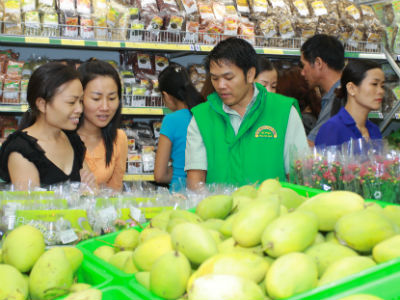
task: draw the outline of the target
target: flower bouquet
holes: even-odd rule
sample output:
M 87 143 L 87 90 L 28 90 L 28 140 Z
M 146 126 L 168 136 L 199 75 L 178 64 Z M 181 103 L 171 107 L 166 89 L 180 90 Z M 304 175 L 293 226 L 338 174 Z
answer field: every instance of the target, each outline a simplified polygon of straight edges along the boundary
M 328 191 L 333 190 L 347 190 L 355 192 L 361 195 L 365 198 L 394 203 L 400 203 L 400 152 L 389 149 L 381 140 L 367 142 L 362 139 L 358 140 L 352 140 L 340 146 L 312 148 L 309 153 L 295 154 L 291 152 L 292 160 L 290 176 L 290 181 L 297 184 L 320 189 Z

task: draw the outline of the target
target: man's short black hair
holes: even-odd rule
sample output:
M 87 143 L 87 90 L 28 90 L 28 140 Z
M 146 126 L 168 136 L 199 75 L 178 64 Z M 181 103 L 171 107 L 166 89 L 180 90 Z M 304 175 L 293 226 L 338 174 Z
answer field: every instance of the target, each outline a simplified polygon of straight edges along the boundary
M 341 71 L 344 67 L 344 49 L 343 45 L 336 37 L 324 34 L 317 34 L 310 38 L 303 44 L 301 48 L 301 52 L 305 60 L 312 64 L 314 63 L 316 58 L 319 57 L 328 65 L 328 67 L 337 71 Z
M 208 55 L 205 59 L 205 66 L 208 73 L 210 70 L 210 63 L 214 62 L 218 64 L 225 61 L 233 64 L 240 68 L 244 72 L 245 76 L 249 70 L 254 67 L 256 71 L 256 77 L 258 73 L 257 54 L 252 45 L 248 42 L 246 40 L 234 37 L 232 37 L 218 43 Z

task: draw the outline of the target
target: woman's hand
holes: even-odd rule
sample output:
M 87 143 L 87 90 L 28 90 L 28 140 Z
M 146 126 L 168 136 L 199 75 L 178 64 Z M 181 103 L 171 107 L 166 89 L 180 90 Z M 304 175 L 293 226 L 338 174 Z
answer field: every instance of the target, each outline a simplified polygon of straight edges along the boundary
M 85 184 L 93 190 L 95 190 L 97 189 L 97 185 L 95 176 L 94 175 L 89 169 L 86 163 L 85 164 L 84 162 L 83 167 L 80 171 L 81 183 L 83 183 Z

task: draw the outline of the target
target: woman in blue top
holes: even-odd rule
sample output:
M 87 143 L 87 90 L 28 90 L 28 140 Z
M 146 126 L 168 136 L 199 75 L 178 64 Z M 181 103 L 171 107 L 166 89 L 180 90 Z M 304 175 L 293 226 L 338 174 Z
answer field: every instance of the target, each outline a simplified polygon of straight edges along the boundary
M 341 86 L 337 91 L 337 97 L 332 107 L 331 117 L 320 129 L 316 138 L 315 146 L 325 146 L 340 145 L 352 139 L 358 139 L 363 138 L 367 141 L 371 139 L 382 139 L 380 131 L 377 125 L 368 120 L 368 116 L 369 112 L 380 108 L 384 95 L 384 85 L 385 77 L 380 65 L 374 61 L 364 60 L 355 60 L 349 62 L 343 71 L 341 79 Z
M 173 112 L 165 116 L 162 123 L 156 156 L 154 175 L 156 182 L 170 184 L 170 191 L 177 191 L 186 187 L 186 174 L 184 170 L 185 162 L 185 155 L 187 128 L 192 117 L 190 109 L 200 103 L 204 102 L 202 95 L 196 90 L 191 81 L 188 73 L 185 68 L 177 64 L 171 64 L 160 73 L 158 78 L 159 84 L 159 89 L 162 95 L 164 104 Z M 168 165 L 172 159 L 172 167 Z

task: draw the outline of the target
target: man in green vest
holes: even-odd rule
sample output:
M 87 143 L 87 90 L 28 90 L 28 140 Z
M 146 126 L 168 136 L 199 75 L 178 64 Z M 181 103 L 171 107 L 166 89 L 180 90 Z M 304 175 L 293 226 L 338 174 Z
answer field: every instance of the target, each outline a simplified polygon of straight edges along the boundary
M 289 171 L 289 154 L 294 148 L 301 152 L 308 151 L 308 146 L 305 131 L 297 109 L 298 105 L 295 99 L 269 92 L 261 85 L 254 82 L 258 72 L 257 61 L 257 55 L 254 49 L 247 41 L 237 38 L 229 38 L 216 45 L 206 58 L 205 64 L 210 76 L 215 92 L 209 95 L 206 102 L 198 105 L 192 109 L 193 117 L 188 127 L 185 158 L 185 169 L 187 173 L 187 187 L 194 190 L 200 188 L 203 183 L 219 183 L 239 186 L 263 181 L 268 178 L 277 178 L 284 181 Z

